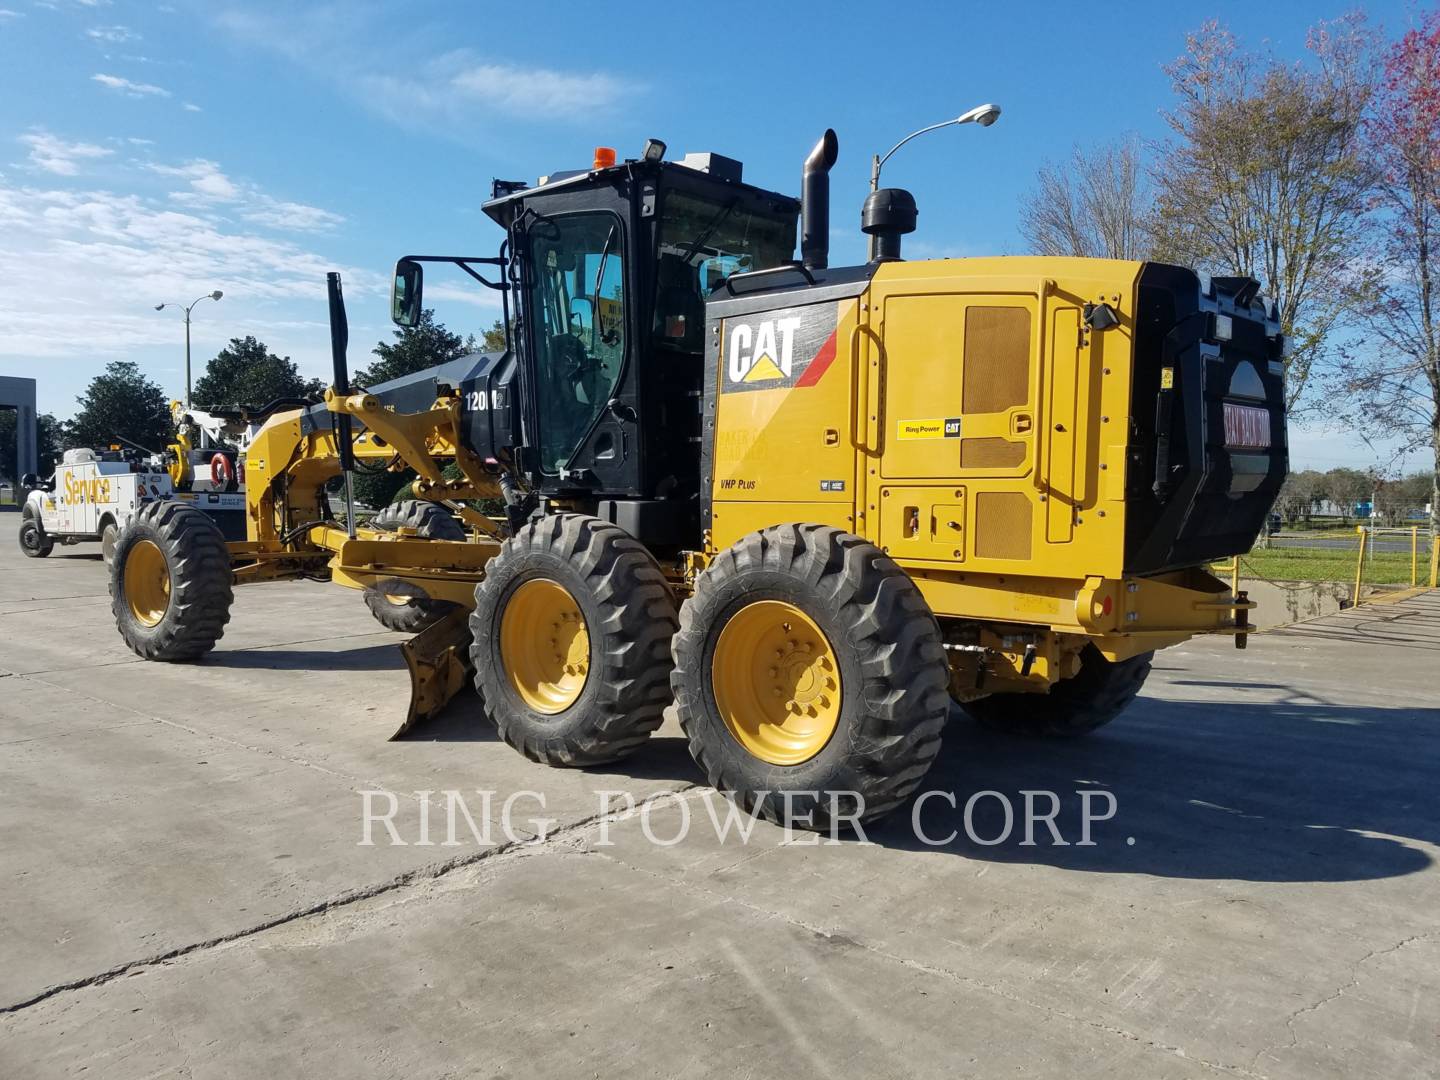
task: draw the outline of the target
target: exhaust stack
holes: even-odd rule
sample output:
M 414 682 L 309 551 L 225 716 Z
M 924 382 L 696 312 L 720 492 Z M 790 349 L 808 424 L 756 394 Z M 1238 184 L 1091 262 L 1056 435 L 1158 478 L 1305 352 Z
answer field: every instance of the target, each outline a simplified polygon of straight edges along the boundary
M 816 270 L 828 268 L 829 226 L 829 173 L 838 156 L 838 139 L 833 129 L 827 129 L 805 160 L 802 177 L 801 239 L 800 243 L 802 263 L 806 269 Z

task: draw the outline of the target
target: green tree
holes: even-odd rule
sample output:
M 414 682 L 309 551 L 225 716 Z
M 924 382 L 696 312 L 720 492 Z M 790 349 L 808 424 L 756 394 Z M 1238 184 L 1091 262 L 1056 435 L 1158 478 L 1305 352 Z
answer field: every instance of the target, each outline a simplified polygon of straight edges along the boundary
M 18 484 L 18 415 L 14 409 L 0 409 L 0 478 Z M 59 425 L 54 416 L 49 414 L 39 414 L 36 418 L 36 429 L 38 448 L 37 472 L 44 477 L 52 472 L 61 452 L 59 436 Z
M 474 336 L 460 337 L 435 320 L 433 309 L 423 309 L 419 323 L 414 328 L 396 328 L 393 342 L 378 342 L 373 351 L 377 359 L 367 367 L 356 371 L 351 378 L 352 386 L 369 388 L 379 383 L 409 375 L 458 358 L 478 348 Z M 369 472 L 357 470 L 354 480 L 356 499 L 372 507 L 384 506 L 406 491 L 415 474 L 410 469 L 401 472 L 379 471 Z
M 191 400 L 200 408 L 242 404 L 262 406 L 276 399 L 301 397 L 320 398 L 326 386 L 321 379 L 305 379 L 299 374 L 296 364 L 288 357 L 277 356 L 253 336 L 232 339 L 208 364 L 204 373 L 195 383 Z
M 506 333 L 504 323 L 497 318 L 491 327 L 486 329 L 482 332 L 481 347 L 484 352 L 502 352 L 506 346 Z
M 1352 514 L 1355 504 L 1369 500 L 1376 489 L 1376 478 L 1371 474 L 1354 468 L 1338 467 L 1330 470 L 1324 475 L 1322 489 L 1325 498 L 1334 504 L 1342 516 L 1347 518 Z
M 1275 509 L 1288 523 L 1303 519 L 1308 520 L 1314 512 L 1318 504 L 1326 499 L 1326 477 L 1316 470 L 1302 470 L 1288 475 L 1277 498 Z
M 115 361 L 108 364 L 104 372 L 92 380 L 84 395 L 77 398 L 80 408 L 64 429 L 64 442 L 73 447 L 105 448 L 113 441 L 124 440 L 153 451 L 159 451 L 172 440 L 173 424 L 166 397 L 161 387 L 142 374 L 135 362 Z
M 1279 306 L 1281 326 L 1293 345 L 1286 372 L 1287 397 L 1292 410 L 1308 399 L 1311 372 L 1322 368 L 1328 341 L 1360 305 L 1366 236 L 1364 218 L 1376 172 L 1364 142 L 1364 119 L 1375 88 L 1374 38 L 1357 14 L 1316 26 L 1307 39 L 1310 63 L 1290 64 L 1272 55 L 1244 50 L 1229 31 L 1213 20 L 1187 38 L 1185 55 L 1166 68 L 1179 104 L 1165 116 L 1175 138 L 1158 149 L 1154 173 L 1157 196 L 1155 255 L 1219 274 L 1255 276 Z
M 435 320 L 433 309 L 423 309 L 418 325 L 411 328 L 397 328 L 394 332 L 395 342 L 378 342 L 373 351 L 377 359 L 367 367 L 356 371 L 351 378 L 353 385 L 366 387 L 421 371 L 458 358 L 478 348 L 474 336 L 466 338 L 452 332 Z
M 63 453 L 63 425 L 53 414 L 46 413 L 37 415 L 38 472 L 41 477 L 47 476 L 53 472 Z

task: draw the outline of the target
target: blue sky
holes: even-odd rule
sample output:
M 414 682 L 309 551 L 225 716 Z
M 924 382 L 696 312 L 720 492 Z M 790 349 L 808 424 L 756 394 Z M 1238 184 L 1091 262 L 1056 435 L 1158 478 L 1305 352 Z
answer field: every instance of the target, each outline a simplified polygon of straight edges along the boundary
M 519 179 L 586 164 L 597 143 L 635 155 L 648 135 L 665 139 L 673 154 L 710 149 L 744 160 L 747 180 L 797 194 L 800 161 L 826 125 L 836 127 L 842 148 L 832 191 L 836 263 L 864 257 L 858 221 L 871 155 L 912 129 L 989 100 L 1005 109 L 995 127 L 949 129 L 912 142 L 886 166 L 886 181 L 915 192 L 921 227 L 907 249 L 913 258 L 1021 252 L 1017 207 L 1043 161 L 1126 131 L 1159 138 L 1170 93 L 1161 65 L 1182 51 L 1185 32 L 1212 15 L 1283 55 L 1301 55 L 1306 27 L 1350 5 L 1301 2 L 1113 5 L 1092 11 L 1063 4 L 649 4 L 339 3 L 139 3 L 128 0 L 0 0 L 0 373 L 37 376 L 41 409 L 68 416 L 89 378 L 110 359 L 132 359 L 174 395 L 184 384 L 181 316 L 152 307 L 223 288 L 224 300 L 196 307 L 195 372 L 228 338 L 251 332 L 316 376 L 328 370 L 323 272 L 344 272 L 352 327 L 352 363 L 388 331 L 384 296 L 393 259 L 404 253 L 493 254 L 501 235 L 477 210 L 494 176 Z M 456 281 L 426 287 L 441 320 L 459 331 L 479 330 L 496 316 L 490 296 Z M 1293 437 L 1295 466 L 1367 465 L 1378 457 L 1356 437 L 1299 430 Z M 1410 23 L 1411 7 L 1399 2 L 1368 5 L 1372 19 L 1393 30 Z

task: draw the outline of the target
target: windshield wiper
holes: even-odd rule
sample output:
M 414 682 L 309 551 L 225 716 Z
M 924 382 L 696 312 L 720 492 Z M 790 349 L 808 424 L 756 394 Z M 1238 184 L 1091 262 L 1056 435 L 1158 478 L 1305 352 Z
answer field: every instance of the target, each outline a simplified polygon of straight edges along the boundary
M 682 261 L 688 264 L 690 260 L 704 245 L 733 211 L 738 204 L 740 200 L 736 198 L 725 206 L 718 213 L 697 236 L 695 240 L 682 256 Z
M 595 352 L 597 345 L 597 336 L 599 331 L 600 313 L 599 303 L 601 284 L 617 227 L 612 225 L 601 253 L 595 277 L 591 302 L 592 333 L 591 352 Z

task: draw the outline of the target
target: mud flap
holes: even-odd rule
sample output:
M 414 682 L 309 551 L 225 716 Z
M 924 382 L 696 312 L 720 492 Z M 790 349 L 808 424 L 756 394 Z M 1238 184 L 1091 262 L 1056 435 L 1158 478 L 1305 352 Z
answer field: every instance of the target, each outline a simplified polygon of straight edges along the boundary
M 415 725 L 434 716 L 459 692 L 468 684 L 470 675 L 468 649 L 471 639 L 468 625 L 469 611 L 459 608 L 400 646 L 411 677 L 411 697 L 406 719 L 390 738 L 397 739 L 409 732 Z

